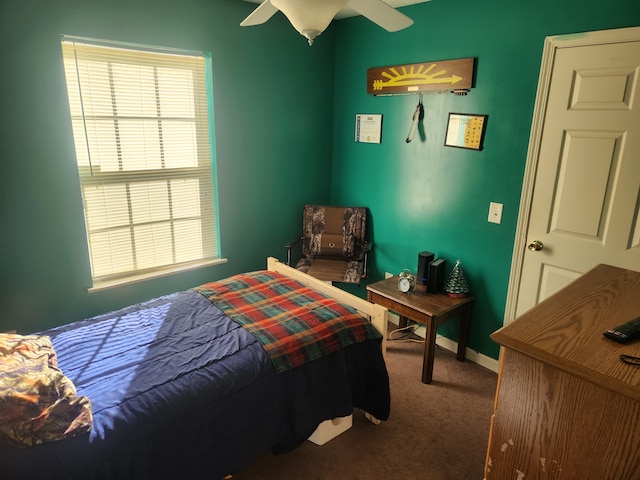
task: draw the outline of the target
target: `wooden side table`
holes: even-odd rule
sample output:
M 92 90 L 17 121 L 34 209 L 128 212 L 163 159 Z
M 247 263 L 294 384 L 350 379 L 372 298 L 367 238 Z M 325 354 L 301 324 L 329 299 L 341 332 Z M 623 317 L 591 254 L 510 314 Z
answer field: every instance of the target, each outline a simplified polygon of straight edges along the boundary
M 427 293 L 425 286 L 417 286 L 413 292 L 407 293 L 400 292 L 397 287 L 398 276 L 394 276 L 367 286 L 367 298 L 370 302 L 384 306 L 400 315 L 421 324 L 426 326 L 425 345 L 422 375 L 422 382 L 428 384 L 432 382 L 436 334 L 438 326 L 453 318 L 460 318 L 460 332 L 457 353 L 457 360 L 464 361 L 470 326 L 471 308 L 475 297 L 471 296 L 455 298 L 442 293 Z

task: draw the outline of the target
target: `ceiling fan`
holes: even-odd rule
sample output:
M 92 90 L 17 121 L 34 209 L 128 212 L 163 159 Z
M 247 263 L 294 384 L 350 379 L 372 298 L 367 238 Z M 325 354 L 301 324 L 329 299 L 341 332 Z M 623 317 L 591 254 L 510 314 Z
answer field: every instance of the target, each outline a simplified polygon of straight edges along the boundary
M 326 29 L 331 21 L 339 11 L 347 7 L 362 15 L 391 33 L 406 28 L 413 24 L 413 20 L 381 0 L 265 0 L 246 18 L 239 24 L 243 26 L 250 26 L 262 24 L 268 20 L 279 10 L 286 16 L 297 31 L 308 39 L 308 44 L 312 45 L 315 38 Z

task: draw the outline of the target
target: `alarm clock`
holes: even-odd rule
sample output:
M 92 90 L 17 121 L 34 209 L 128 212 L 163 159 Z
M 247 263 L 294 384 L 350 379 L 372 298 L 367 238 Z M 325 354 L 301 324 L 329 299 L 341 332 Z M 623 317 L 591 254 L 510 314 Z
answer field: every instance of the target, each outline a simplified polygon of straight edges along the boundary
M 413 290 L 415 286 L 415 277 L 408 269 L 404 269 L 399 275 L 398 282 L 398 288 L 401 292 L 405 293 L 409 292 Z

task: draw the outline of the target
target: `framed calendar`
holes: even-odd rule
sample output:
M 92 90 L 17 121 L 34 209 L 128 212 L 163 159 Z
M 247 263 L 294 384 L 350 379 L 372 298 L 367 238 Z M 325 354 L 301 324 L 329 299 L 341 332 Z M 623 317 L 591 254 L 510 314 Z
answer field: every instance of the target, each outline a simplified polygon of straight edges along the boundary
M 488 115 L 452 113 L 449 113 L 444 145 L 446 146 L 476 150 L 482 149 Z

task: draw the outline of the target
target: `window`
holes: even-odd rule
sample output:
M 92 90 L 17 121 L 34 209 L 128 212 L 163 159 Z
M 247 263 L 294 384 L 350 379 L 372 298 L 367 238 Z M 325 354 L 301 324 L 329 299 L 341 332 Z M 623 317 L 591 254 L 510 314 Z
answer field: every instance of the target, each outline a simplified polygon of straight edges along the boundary
M 210 57 L 200 52 L 187 52 L 96 41 L 63 36 L 62 48 L 84 210 L 94 289 L 219 260 L 213 156 Z

